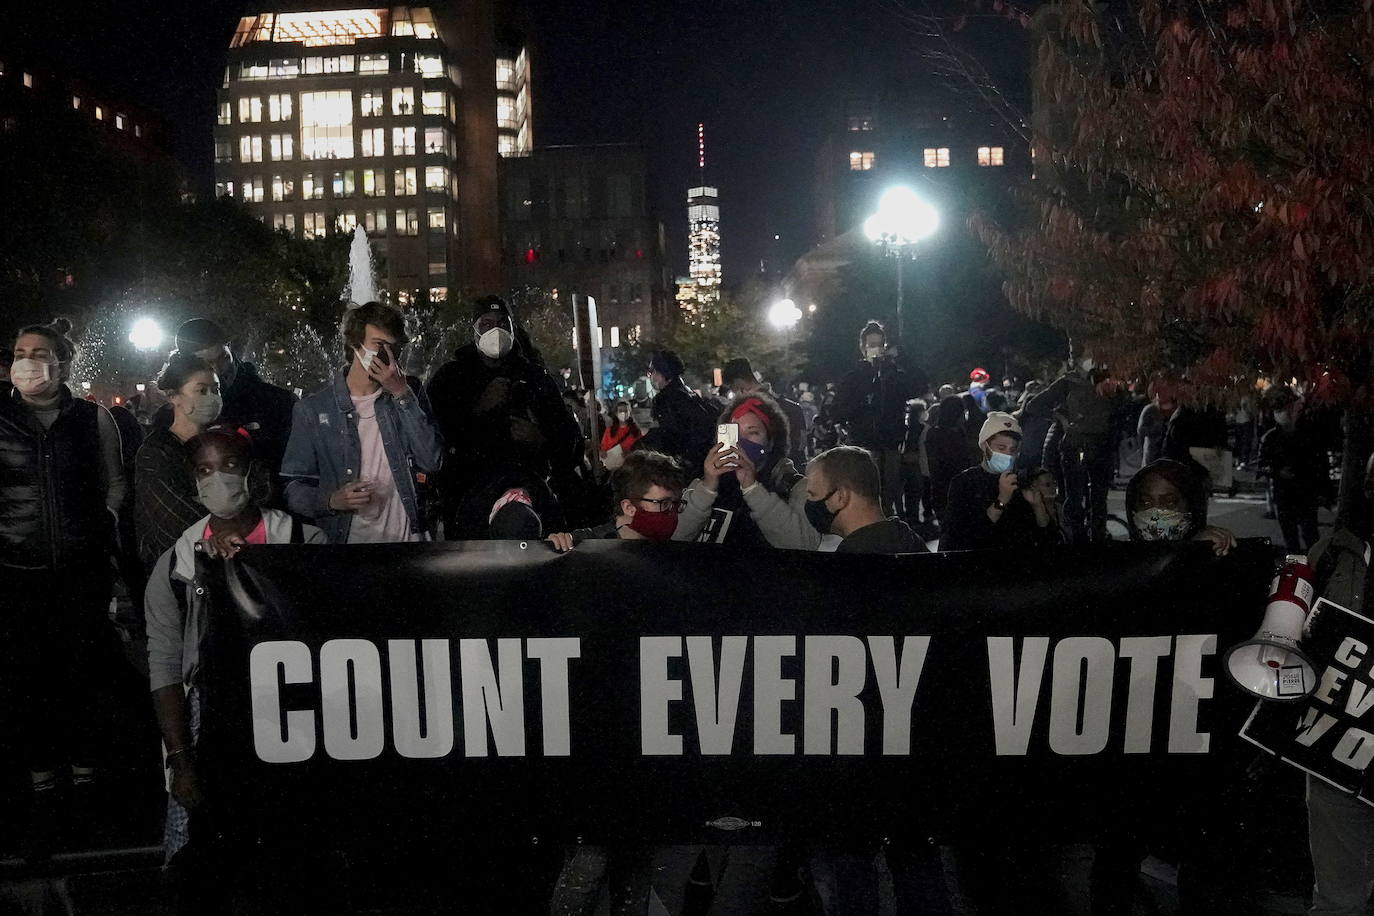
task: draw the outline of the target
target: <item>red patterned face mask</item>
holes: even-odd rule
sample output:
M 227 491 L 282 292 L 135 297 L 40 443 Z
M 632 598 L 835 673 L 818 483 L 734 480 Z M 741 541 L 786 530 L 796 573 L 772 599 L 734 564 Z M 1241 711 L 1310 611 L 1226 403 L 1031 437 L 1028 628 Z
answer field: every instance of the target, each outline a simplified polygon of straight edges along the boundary
M 651 512 L 638 510 L 632 518 L 628 527 L 648 540 L 660 542 L 669 540 L 676 530 L 679 514 L 673 511 L 659 512 Z

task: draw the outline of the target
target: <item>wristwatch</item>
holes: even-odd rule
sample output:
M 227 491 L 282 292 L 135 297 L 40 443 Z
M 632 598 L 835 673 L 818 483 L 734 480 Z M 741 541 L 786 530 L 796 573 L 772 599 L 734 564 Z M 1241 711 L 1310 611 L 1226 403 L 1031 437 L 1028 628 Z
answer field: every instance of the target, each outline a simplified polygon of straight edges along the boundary
M 999 499 L 993 499 L 992 507 L 1000 511 L 1005 511 L 1008 506 Z

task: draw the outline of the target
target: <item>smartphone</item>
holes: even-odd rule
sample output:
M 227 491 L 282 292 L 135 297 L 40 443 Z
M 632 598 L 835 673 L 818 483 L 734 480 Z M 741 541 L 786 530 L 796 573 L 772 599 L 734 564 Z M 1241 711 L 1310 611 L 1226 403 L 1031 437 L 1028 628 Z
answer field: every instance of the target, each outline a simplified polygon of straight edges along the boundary
M 738 445 L 739 427 L 737 423 L 724 423 L 717 426 L 717 440 L 723 449 L 733 449 Z
M 390 365 L 392 361 L 390 353 L 390 345 L 385 342 L 379 342 L 378 352 L 376 358 L 383 365 Z

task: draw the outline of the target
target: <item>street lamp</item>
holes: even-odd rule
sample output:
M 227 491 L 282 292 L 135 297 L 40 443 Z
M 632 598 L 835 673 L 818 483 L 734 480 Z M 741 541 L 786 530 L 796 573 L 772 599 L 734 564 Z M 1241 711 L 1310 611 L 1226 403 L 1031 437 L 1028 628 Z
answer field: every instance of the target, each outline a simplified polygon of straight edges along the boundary
M 793 327 L 802 317 L 802 313 L 791 298 L 784 298 L 774 303 L 770 308 L 768 314 L 768 322 L 780 330 L 787 330 Z
M 162 329 L 153 319 L 144 317 L 137 320 L 134 324 L 128 336 L 128 340 L 140 351 L 148 351 L 156 349 L 162 344 L 164 337 Z
M 898 186 L 886 190 L 879 200 L 878 210 L 864 222 L 865 236 L 881 247 L 883 253 L 897 258 L 897 277 L 896 334 L 898 342 L 902 342 L 903 261 L 912 255 L 917 243 L 933 234 L 939 228 L 939 215 L 935 208 L 921 198 L 910 187 Z

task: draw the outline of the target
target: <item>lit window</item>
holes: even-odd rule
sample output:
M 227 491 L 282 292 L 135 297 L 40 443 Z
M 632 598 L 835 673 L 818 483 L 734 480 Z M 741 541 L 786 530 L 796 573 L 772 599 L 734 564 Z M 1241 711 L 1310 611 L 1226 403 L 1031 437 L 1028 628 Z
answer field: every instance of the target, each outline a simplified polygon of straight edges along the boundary
M 97 120 L 104 121 L 104 111 L 102 106 L 96 104 L 95 109 L 95 117 Z
M 430 302 L 441 302 L 446 300 L 448 295 L 448 288 L 442 287 L 431 287 L 428 291 Z
M 852 171 L 867 171 L 873 168 L 875 160 L 875 153 L 855 151 L 849 154 L 849 166 Z
M 441 275 L 447 272 L 447 268 L 446 261 L 442 260 L 437 261 L 430 261 L 428 267 L 428 271 L 430 275 Z
M 335 224 L 336 230 L 346 234 L 351 234 L 358 224 L 357 215 L 349 211 L 344 211 L 337 215 Z
M 385 173 L 383 169 L 364 169 L 362 173 L 362 190 L 364 195 L 369 197 L 386 196 Z
M 300 61 L 297 57 L 288 59 L 272 59 L 269 64 L 269 77 L 274 78 L 294 78 L 300 76 Z
M 515 102 L 513 97 L 497 95 L 497 123 L 499 128 L 516 129 Z
M 295 218 L 293 213 L 278 213 L 273 215 L 273 223 L 274 229 L 285 231 L 289 234 L 294 234 L 295 230 Z
M 369 74 L 386 73 L 389 69 L 389 55 L 385 53 L 360 55 L 357 72 Z
M 263 145 L 261 136 L 242 136 L 240 140 L 240 162 L 262 162 Z
M 438 208 L 432 207 L 427 209 L 427 221 L 429 229 L 439 229 L 441 230 L 445 228 L 445 210 L 441 207 Z
M 136 137 L 141 138 L 142 136 L 142 130 L 140 125 L 134 125 L 134 132 Z
M 354 173 L 351 169 L 346 171 L 334 172 L 332 181 L 333 195 L 336 197 L 352 197 L 355 191 L 354 178 Z
M 368 233 L 385 233 L 387 226 L 387 211 L 383 209 L 364 211 L 362 215 L 364 228 Z
M 376 117 L 384 114 L 384 90 L 380 89 L 364 90 L 360 96 L 360 117 Z
M 373 128 L 361 130 L 361 154 L 366 158 L 386 155 L 385 128 Z
M 848 119 L 848 129 L 851 131 L 869 131 L 873 130 L 873 119 L 869 116 L 850 116 Z
M 949 148 L 925 148 L 923 152 L 924 166 L 928 168 L 942 168 L 949 167 L 950 163 L 949 152 Z
M 407 235 L 414 236 L 419 235 L 418 210 L 414 208 L 408 209 L 399 209 L 395 211 L 395 232 L 400 235 Z
M 437 127 L 427 127 L 425 130 L 425 152 L 428 154 L 444 153 L 448 146 L 445 129 Z
M 443 166 L 427 166 L 425 170 L 425 190 L 433 192 L 442 192 L 446 190 L 448 185 L 449 170 Z
M 426 78 L 443 77 L 443 64 L 439 55 L 425 54 L 416 54 L 414 58 L 414 68 L 417 73 Z
M 294 199 L 294 182 L 292 178 L 279 175 L 274 175 L 272 179 L 272 201 L 279 202 Z
M 498 59 L 496 72 L 497 86 L 498 90 L 504 90 L 512 92 L 515 90 L 515 75 L 514 62 L 509 59 Z
M 302 183 L 304 199 L 323 199 L 324 195 L 324 184 L 323 177 L 315 173 L 311 173 L 307 172 L 303 177 Z
M 115 117 L 115 125 L 118 130 L 124 130 L 126 125 L 126 116 L 118 112 Z
M 421 39 L 433 39 L 438 37 L 430 9 L 426 7 L 411 8 L 413 23 L 413 29 L 415 37 Z
M 230 182 L 217 182 L 215 194 L 217 198 L 234 196 L 234 184 L 231 180 Z
M 241 184 L 241 198 L 246 201 L 250 201 L 260 203 L 264 201 L 264 183 L 262 177 L 256 177 L 250 180 L 244 180 Z
M 322 74 L 350 73 L 354 71 L 355 59 L 353 55 L 340 55 L 329 57 L 309 57 L 304 60 L 304 70 L 307 75 Z
M 288 161 L 294 159 L 294 138 L 292 134 L 278 134 L 270 136 L 270 158 L 274 161 Z
M 320 212 L 308 212 L 303 215 L 303 236 L 308 239 L 323 238 L 326 234 L 326 228 L 325 215 Z
M 392 115 L 413 115 L 414 101 L 414 90 L 409 87 L 398 87 L 392 89 Z
M 979 147 L 977 151 L 978 162 L 979 166 L 988 167 L 1004 166 L 1004 147 Z
M 288 93 L 283 94 L 274 94 L 269 96 L 269 120 L 275 122 L 291 120 L 293 110 L 293 96 Z
M 353 117 L 352 94 L 348 91 L 302 93 L 300 99 L 300 112 L 302 157 L 306 159 L 350 159 L 354 157 L 352 122 Z
M 416 150 L 415 144 L 416 132 L 415 127 L 395 127 L 392 131 L 392 155 L 414 155 Z
M 217 124 L 221 126 L 226 126 L 232 124 L 232 107 L 230 102 L 220 102 L 218 110 Z
M 508 134 L 501 134 L 498 138 L 498 151 L 501 156 L 513 156 L 516 152 L 516 138 Z
M 399 7 L 392 17 L 391 24 L 391 34 L 394 36 L 412 36 L 414 33 L 413 21 L 409 18 L 409 9 L 404 7 Z
M 217 138 L 215 141 L 215 162 L 219 163 L 232 161 L 233 157 L 232 148 L 232 140 L 225 138 Z
M 22 73 L 22 80 L 24 88 L 33 88 L 34 84 L 34 78 L 32 73 L 26 71 Z
M 239 99 L 239 123 L 257 123 L 262 121 L 262 101 L 260 97 L 245 97 Z
M 405 168 L 403 169 L 395 169 L 393 175 L 393 193 L 397 196 L 408 196 L 417 194 L 417 172 L 415 168 Z
M 446 112 L 446 92 L 426 90 L 422 92 L 422 114 L 443 116 Z
M 81 106 L 81 98 L 78 96 L 72 96 L 72 108 L 80 110 Z

